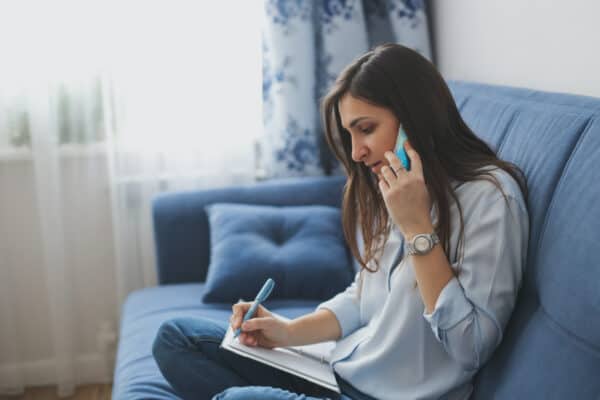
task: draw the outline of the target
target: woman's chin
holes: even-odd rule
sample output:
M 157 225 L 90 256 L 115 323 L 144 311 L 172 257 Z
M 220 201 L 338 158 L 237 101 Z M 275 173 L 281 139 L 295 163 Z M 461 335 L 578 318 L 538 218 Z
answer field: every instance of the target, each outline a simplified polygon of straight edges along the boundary
M 382 178 L 381 172 L 377 171 L 378 172 L 371 170 L 371 174 L 376 181 L 377 182 L 379 182 Z

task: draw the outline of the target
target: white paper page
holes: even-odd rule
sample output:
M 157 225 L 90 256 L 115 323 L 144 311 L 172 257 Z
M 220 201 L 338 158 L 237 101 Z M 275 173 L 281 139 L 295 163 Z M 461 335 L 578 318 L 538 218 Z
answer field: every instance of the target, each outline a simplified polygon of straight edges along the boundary
M 297 346 L 292 349 L 297 351 L 291 351 L 286 348 L 279 348 L 269 349 L 258 347 L 247 347 L 234 338 L 232 329 L 230 325 L 220 347 L 222 347 L 239 355 L 250 358 L 279 369 L 303 378 L 333 391 L 340 393 L 333 371 L 328 361 L 331 351 L 335 345 L 334 341 L 326 342 L 303 346 Z M 308 352 L 310 357 L 299 355 L 297 350 Z M 316 360 L 323 358 L 324 362 Z
M 319 343 L 301 346 L 286 347 L 285 350 L 290 350 L 297 353 L 314 359 L 320 362 L 325 363 L 329 363 L 331 354 L 335 345 L 335 341 L 328 341 Z

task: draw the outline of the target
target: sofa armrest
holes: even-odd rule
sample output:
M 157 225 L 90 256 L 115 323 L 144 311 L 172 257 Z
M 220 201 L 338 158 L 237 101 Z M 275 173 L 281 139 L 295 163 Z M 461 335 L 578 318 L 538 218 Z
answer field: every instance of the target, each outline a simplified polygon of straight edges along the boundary
M 334 176 L 332 177 L 311 177 L 278 179 L 245 185 L 195 191 L 170 193 L 160 195 L 155 198 L 152 206 L 159 284 L 166 284 L 190 282 L 204 282 L 210 260 L 210 240 L 208 220 L 204 207 L 212 203 L 223 202 L 281 206 L 318 204 L 340 207 L 345 176 Z

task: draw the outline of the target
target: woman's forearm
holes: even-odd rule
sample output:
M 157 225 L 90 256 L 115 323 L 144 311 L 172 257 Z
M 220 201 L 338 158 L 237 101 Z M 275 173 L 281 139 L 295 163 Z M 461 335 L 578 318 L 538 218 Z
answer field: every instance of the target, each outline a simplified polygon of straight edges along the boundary
M 314 312 L 297 318 L 291 321 L 289 326 L 290 332 L 290 346 L 296 346 L 310 344 L 319 342 L 339 339 L 341 335 L 341 328 L 337 319 L 334 313 L 327 309 L 320 309 Z
M 454 275 L 441 244 L 439 242 L 428 254 L 412 256 L 412 260 L 418 285 L 425 307 L 426 313 L 431 313 L 442 290 Z M 420 233 L 433 231 L 433 225 L 429 222 L 421 228 L 414 231 Z M 412 232 L 405 235 L 407 241 L 411 239 L 417 234 Z

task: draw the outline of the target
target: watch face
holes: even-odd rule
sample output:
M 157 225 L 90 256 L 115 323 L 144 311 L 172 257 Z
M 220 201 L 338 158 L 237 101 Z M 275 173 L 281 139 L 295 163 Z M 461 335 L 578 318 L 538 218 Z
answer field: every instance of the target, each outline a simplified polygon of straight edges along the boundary
M 414 246 L 417 251 L 425 251 L 429 249 L 430 245 L 430 243 L 427 237 L 417 237 L 414 242 Z

